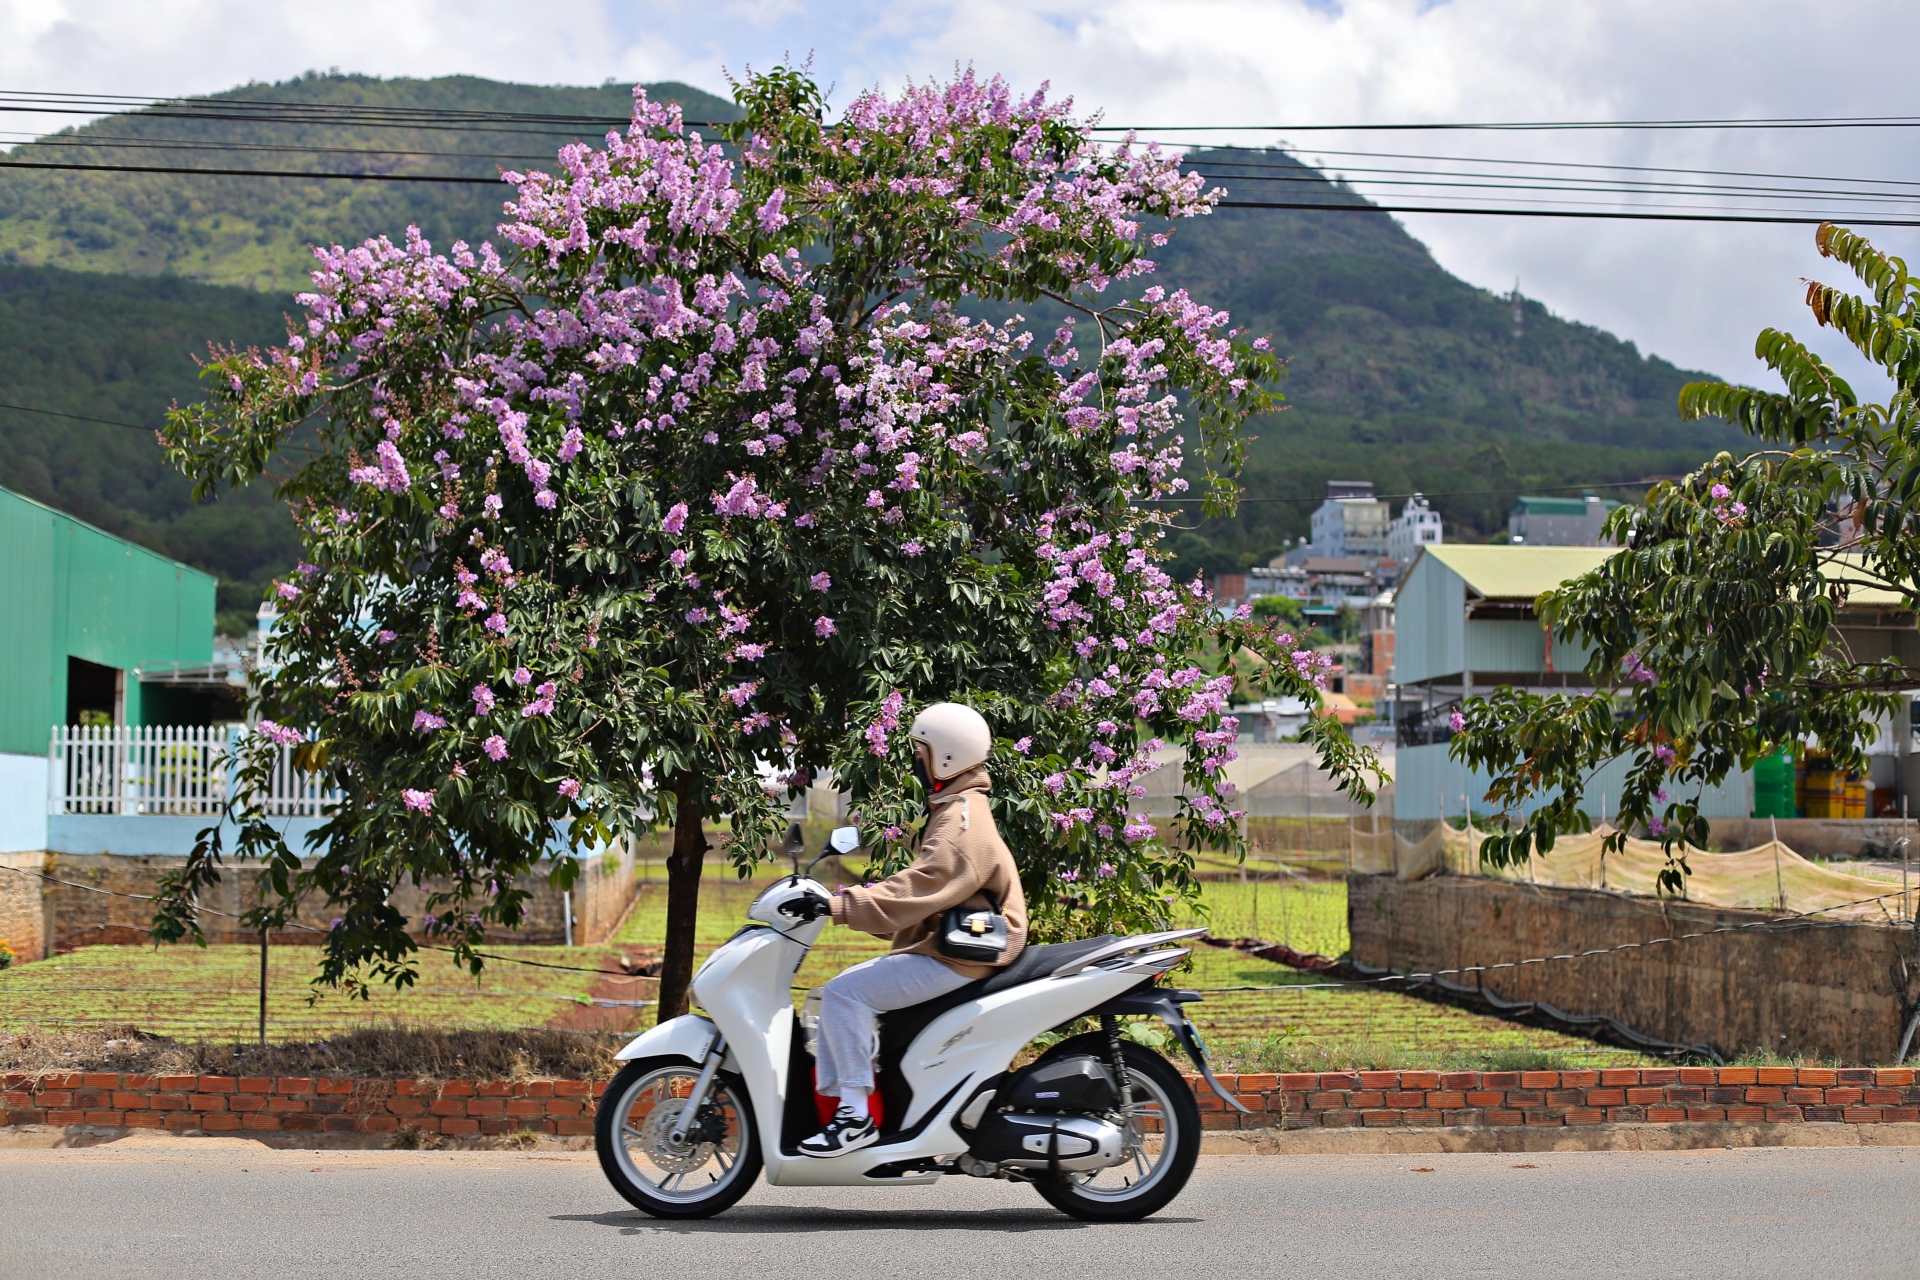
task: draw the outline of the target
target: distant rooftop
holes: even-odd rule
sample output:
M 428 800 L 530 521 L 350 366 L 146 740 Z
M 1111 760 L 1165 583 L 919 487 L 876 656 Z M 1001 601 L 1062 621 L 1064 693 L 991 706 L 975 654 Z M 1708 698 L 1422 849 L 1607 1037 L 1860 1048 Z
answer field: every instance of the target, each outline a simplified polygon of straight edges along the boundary
M 1370 500 L 1374 498 L 1374 484 L 1370 481 L 1337 481 L 1331 480 L 1326 482 L 1325 499 L 1331 501 L 1354 499 Z
M 1520 546 L 1448 544 L 1423 548 L 1422 554 L 1437 560 L 1465 580 L 1467 587 L 1486 600 L 1530 600 L 1602 565 L 1618 549 L 1610 547 Z
M 1589 502 L 1598 501 L 1606 511 L 1622 504 L 1609 499 L 1596 499 L 1595 495 L 1588 494 L 1578 498 L 1523 495 L 1516 499 L 1515 509 L 1524 509 L 1529 515 L 1550 516 L 1581 516 L 1586 514 Z

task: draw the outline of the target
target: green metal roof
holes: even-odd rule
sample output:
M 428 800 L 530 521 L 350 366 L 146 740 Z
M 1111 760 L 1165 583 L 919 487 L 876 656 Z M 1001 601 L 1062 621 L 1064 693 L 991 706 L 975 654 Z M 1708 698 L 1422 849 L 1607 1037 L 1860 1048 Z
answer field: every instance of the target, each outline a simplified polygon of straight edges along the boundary
M 69 657 L 129 672 L 145 663 L 203 664 L 211 660 L 216 578 L 100 530 L 17 493 L 0 488 L 0 655 L 0 752 L 37 755 L 47 751 L 49 730 L 66 716 Z M 128 676 L 125 703 L 127 723 L 144 724 L 149 710 L 140 683 Z
M 1571 498 L 1523 495 L 1516 499 L 1516 508 L 1525 508 L 1529 514 L 1547 516 L 1580 516 L 1586 514 L 1588 507 L 1586 498 Z M 1612 500 L 1601 500 L 1599 505 L 1604 512 L 1622 504 Z
M 1459 576 L 1471 591 L 1485 599 L 1530 600 L 1598 567 L 1619 549 L 1610 547 L 1585 547 L 1446 544 L 1424 547 L 1422 554 L 1436 559 Z

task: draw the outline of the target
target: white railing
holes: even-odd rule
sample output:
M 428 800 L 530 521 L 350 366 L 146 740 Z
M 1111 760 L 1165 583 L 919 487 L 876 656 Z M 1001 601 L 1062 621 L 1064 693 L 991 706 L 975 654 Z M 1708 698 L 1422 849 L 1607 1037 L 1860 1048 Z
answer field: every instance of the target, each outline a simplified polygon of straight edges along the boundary
M 52 731 L 49 777 L 49 812 L 56 815 L 77 814 L 214 816 L 223 811 L 229 795 L 229 772 L 239 730 L 188 726 L 56 726 Z M 339 794 L 325 787 L 320 778 L 295 768 L 292 747 L 281 747 L 263 808 L 272 816 L 320 817 Z

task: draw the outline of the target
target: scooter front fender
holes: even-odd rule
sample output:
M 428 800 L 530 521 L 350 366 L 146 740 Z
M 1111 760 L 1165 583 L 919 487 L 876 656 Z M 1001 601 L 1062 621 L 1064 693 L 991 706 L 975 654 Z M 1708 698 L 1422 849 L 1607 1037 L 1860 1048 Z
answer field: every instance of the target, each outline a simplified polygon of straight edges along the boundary
M 686 1014 L 655 1026 L 635 1038 L 616 1055 L 616 1060 L 624 1062 L 647 1057 L 680 1057 L 697 1064 L 704 1061 L 719 1033 L 714 1023 L 706 1017 L 695 1014 Z

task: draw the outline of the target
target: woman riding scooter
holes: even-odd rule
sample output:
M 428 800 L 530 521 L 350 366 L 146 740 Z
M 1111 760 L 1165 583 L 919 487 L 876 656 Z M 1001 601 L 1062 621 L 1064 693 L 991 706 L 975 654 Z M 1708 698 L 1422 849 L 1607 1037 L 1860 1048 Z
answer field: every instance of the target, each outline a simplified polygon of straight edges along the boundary
M 929 812 L 915 863 L 876 884 L 840 888 L 831 902 L 831 921 L 891 940 L 890 954 L 851 966 L 824 986 L 818 1032 L 818 1091 L 840 1097 L 837 1112 L 821 1132 L 801 1142 L 798 1150 L 811 1157 L 833 1157 L 874 1144 L 879 1135 L 870 1114 L 879 1015 L 937 998 L 1014 961 L 1025 944 L 1026 906 L 1015 862 L 996 829 L 987 799 L 990 781 L 985 764 L 992 743 L 989 727 L 976 710 L 954 703 L 938 703 L 923 710 L 908 731 L 915 750 L 915 772 L 927 791 Z M 969 962 L 943 956 L 939 945 L 942 916 L 954 907 L 980 908 L 1004 917 L 1008 945 L 995 963 Z

